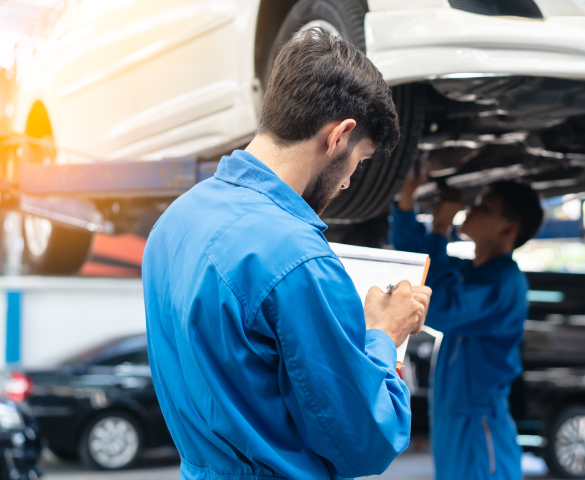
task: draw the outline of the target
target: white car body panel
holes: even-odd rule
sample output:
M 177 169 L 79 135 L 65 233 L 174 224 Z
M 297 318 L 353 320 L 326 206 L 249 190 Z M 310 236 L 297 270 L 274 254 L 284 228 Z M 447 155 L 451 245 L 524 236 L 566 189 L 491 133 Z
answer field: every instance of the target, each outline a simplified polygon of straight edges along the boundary
M 16 131 L 24 131 L 28 113 L 35 100 L 41 100 L 48 111 L 57 145 L 107 159 L 123 156 L 138 157 L 188 141 L 208 147 L 253 133 L 258 123 L 258 103 L 255 92 L 253 52 L 257 2 L 246 0 L 173 0 L 169 2 L 154 0 L 83 0 L 69 8 L 23 77 L 15 121 Z M 236 125 L 225 117 L 229 110 L 227 117 L 240 120 Z
M 478 15 L 449 8 L 407 9 L 371 12 L 366 15 L 366 42 L 369 56 L 383 74 L 388 83 L 393 85 L 447 75 L 488 74 L 529 75 L 585 79 L 585 16 L 550 17 L 543 20 L 536 20 Z
M 369 11 L 374 12 L 396 10 L 405 10 L 437 8 L 451 9 L 450 5 L 448 0 L 411 0 L 407 2 L 400 0 L 368 0 Z M 535 0 L 545 19 L 551 16 L 585 15 L 585 0 Z
M 254 47 L 259 0 L 71 0 L 70 5 L 26 71 L 19 89 L 14 124 L 15 130 L 24 132 L 28 114 L 35 101 L 42 101 L 48 112 L 57 145 L 105 159 L 140 158 L 147 160 L 181 156 L 229 147 L 253 134 L 258 125 L 261 90 L 255 77 Z M 502 75 L 531 75 L 585 79 L 585 0 L 537 0 L 545 16 L 544 20 L 484 16 L 453 9 L 446 0 L 369 0 L 370 11 L 365 20 L 367 53 L 391 85 L 445 76 Z M 82 161 L 64 149 L 56 160 L 62 163 Z
M 545 19 L 552 16 L 560 16 L 585 15 L 585 0 L 535 0 L 539 7 Z

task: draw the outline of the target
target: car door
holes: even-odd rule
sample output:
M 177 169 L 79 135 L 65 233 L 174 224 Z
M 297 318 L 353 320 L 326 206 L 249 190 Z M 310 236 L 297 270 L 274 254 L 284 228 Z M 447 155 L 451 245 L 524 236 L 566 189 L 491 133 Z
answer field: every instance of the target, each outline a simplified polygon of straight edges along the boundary
M 103 358 L 90 367 L 86 381 L 93 377 L 97 383 L 103 382 L 103 388 L 107 398 L 108 406 L 123 406 L 132 409 L 142 420 L 151 442 L 149 446 L 170 446 L 174 445 L 169 433 L 154 389 L 146 345 Z
M 525 330 L 522 348 L 523 373 L 514 383 L 510 398 L 511 412 L 517 424 L 522 445 L 527 448 L 544 446 L 548 432 L 547 422 L 559 412 L 558 408 L 564 404 L 567 398 L 577 399 L 583 397 L 583 375 L 585 368 L 585 300 L 583 294 L 585 283 L 585 275 L 547 272 L 527 272 L 530 288 L 528 296 L 530 303 L 528 318 L 525 322 Z
M 568 368 L 585 366 L 585 302 L 583 294 L 585 287 L 585 275 L 546 272 L 534 273 L 527 274 L 530 285 L 529 299 L 530 303 L 529 317 L 525 324 L 525 332 L 523 348 L 523 362 L 526 371 L 554 368 Z
M 108 405 L 114 404 L 133 405 L 133 408 L 139 408 L 136 401 L 146 398 L 156 400 L 148 358 L 147 349 L 144 347 L 116 353 L 110 356 L 104 356 L 89 366 L 86 372 L 80 379 L 80 384 L 99 386 L 103 389 Z
M 234 27 L 239 2 L 234 0 L 79 0 L 73 0 L 68 8 L 64 20 L 54 32 L 45 48 L 43 71 L 48 72 L 53 101 L 51 113 L 59 145 L 100 156 L 226 108 L 233 104 L 237 85 L 237 48 L 238 29 Z

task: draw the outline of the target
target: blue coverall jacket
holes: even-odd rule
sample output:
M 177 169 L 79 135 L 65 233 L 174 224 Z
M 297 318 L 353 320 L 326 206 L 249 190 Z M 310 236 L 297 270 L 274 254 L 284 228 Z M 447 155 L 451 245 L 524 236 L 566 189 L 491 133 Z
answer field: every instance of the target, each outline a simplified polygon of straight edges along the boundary
M 396 374 L 396 351 L 392 339 L 379 329 L 366 331 L 363 306 L 352 282 L 322 234 L 326 226 L 300 196 L 250 153 L 238 151 L 222 159 L 214 177 L 195 186 L 171 205 L 152 230 L 144 253 L 143 274 L 150 364 L 156 391 L 167 424 L 181 456 L 181 479 L 248 480 L 278 478 L 313 480 L 380 474 L 408 444 L 410 432 L 410 400 L 408 390 Z
M 434 374 L 432 406 L 432 434 L 437 480 L 521 479 L 521 451 L 516 442 L 516 427 L 509 413 L 508 398 L 511 383 L 522 371 L 520 348 L 527 311 L 527 280 L 509 254 L 493 260 L 479 267 L 474 267 L 472 261 L 454 258 L 447 255 L 447 239 L 441 235 L 428 235 L 424 226 L 416 221 L 414 212 L 402 212 L 396 207 L 394 211 L 393 240 L 396 249 L 430 254 L 431 262 L 426 284 L 434 290 L 425 324 L 444 333 Z

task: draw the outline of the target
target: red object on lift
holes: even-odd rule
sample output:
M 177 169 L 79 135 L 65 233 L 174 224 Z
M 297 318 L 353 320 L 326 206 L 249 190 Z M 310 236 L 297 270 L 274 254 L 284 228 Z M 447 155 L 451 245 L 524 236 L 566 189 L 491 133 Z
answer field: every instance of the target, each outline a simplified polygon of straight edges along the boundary
M 146 243 L 146 239 L 140 236 L 132 234 L 128 234 L 119 236 L 110 236 L 102 234 L 96 234 L 89 259 L 82 267 L 80 271 L 80 276 L 105 277 L 134 278 L 140 278 L 141 274 L 142 257 Z

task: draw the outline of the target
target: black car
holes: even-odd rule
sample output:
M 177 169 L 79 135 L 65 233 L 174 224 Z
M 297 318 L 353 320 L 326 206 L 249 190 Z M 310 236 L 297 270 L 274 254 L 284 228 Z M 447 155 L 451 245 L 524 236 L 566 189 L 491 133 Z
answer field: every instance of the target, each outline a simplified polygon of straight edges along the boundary
M 67 459 L 80 458 L 87 467 L 112 470 L 128 467 L 138 459 L 145 448 L 175 446 L 166 426 L 155 392 L 149 366 L 145 334 L 113 340 L 68 359 L 53 368 L 12 372 L 30 382 L 31 387 L 23 399 L 37 418 L 42 436 L 47 440 L 49 448 L 59 457 Z
M 35 480 L 41 477 L 41 471 L 38 464 L 41 454 L 42 444 L 38 426 L 27 405 L 19 405 L 8 398 L 0 397 L 0 480 Z M 7 391 L 8 395 L 20 399 L 20 394 L 26 386 L 26 382 L 22 377 L 16 376 L 6 382 Z
M 518 428 L 518 442 L 526 450 L 532 451 L 544 458 L 550 470 L 562 478 L 585 478 L 585 274 L 535 273 L 528 272 L 530 308 L 522 348 L 524 371 L 522 375 L 513 385 L 510 401 L 511 411 Z M 411 390 L 413 418 L 412 435 L 428 435 L 427 397 L 431 364 L 440 342 L 427 332 L 414 337 L 408 348 L 408 357 L 402 369 L 401 375 Z M 433 344 L 435 349 L 431 354 L 429 346 Z

